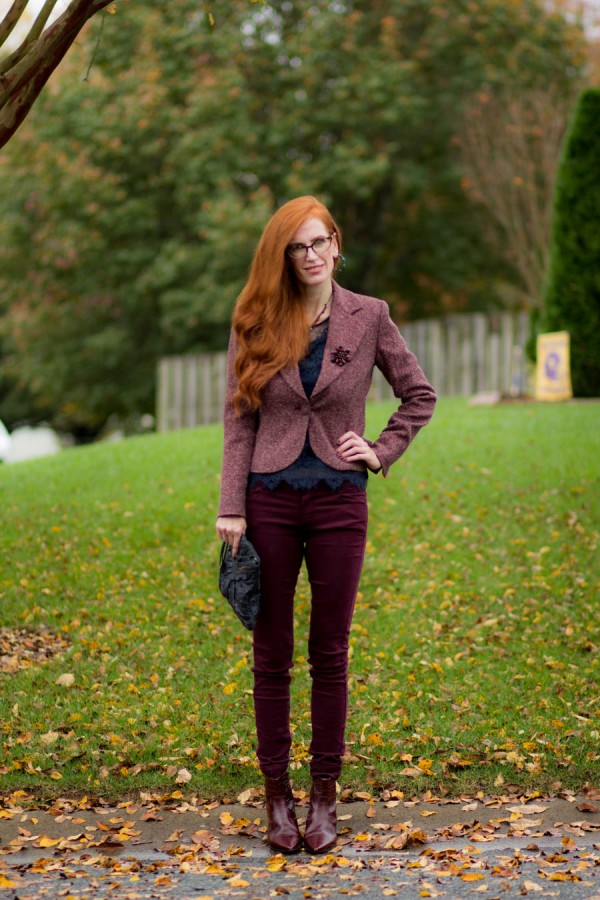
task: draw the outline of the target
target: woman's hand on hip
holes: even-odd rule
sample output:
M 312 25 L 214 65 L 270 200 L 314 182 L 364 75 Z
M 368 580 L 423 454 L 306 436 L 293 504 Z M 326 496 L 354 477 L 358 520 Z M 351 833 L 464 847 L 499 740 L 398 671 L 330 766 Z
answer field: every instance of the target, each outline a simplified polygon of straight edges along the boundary
M 365 462 L 368 468 L 374 472 L 381 469 L 381 464 L 376 454 L 368 441 L 356 434 L 355 432 L 349 431 L 342 435 L 338 440 L 337 454 L 346 462 L 357 462 L 361 461 Z
M 216 530 L 219 538 L 232 546 L 232 556 L 235 557 L 238 551 L 241 538 L 245 533 L 247 525 L 245 518 L 240 516 L 219 516 L 216 522 Z

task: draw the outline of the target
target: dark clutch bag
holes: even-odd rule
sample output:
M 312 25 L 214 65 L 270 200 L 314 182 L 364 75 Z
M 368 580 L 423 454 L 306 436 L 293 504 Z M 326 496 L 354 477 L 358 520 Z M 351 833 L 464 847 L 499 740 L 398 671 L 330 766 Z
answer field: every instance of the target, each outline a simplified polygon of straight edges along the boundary
M 260 559 L 254 547 L 246 537 L 242 536 L 237 556 L 233 558 L 231 552 L 231 547 L 228 543 L 223 542 L 220 555 L 219 588 L 246 629 L 253 630 L 255 626 L 260 607 Z

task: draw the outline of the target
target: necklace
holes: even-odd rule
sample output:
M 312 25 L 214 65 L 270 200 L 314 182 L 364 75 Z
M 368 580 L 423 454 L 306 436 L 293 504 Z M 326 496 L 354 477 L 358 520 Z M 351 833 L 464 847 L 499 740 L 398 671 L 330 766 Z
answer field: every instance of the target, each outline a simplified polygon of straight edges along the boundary
M 332 298 L 332 294 L 330 294 L 323 307 L 317 316 L 309 326 L 311 328 L 316 327 L 320 322 Z

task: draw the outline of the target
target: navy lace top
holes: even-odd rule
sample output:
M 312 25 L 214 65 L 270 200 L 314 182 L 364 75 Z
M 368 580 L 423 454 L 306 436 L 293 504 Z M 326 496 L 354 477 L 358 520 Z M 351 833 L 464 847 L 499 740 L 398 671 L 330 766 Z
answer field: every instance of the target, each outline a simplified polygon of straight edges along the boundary
M 367 482 L 367 473 L 353 470 L 337 470 L 327 465 L 316 456 L 310 445 L 308 435 L 304 447 L 296 461 L 284 469 L 271 473 L 250 473 L 248 482 L 249 486 L 259 483 L 270 489 L 274 489 L 283 482 L 299 490 L 313 489 L 320 481 L 336 491 L 345 481 L 364 488 Z M 299 362 L 299 371 L 302 384 L 309 399 L 320 374 L 327 337 L 329 319 L 312 330 L 308 354 Z

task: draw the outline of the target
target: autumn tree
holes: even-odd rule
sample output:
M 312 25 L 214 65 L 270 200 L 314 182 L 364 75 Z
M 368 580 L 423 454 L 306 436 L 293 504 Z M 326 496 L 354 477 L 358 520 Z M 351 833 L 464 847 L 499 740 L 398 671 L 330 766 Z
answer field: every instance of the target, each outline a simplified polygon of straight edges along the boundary
M 582 82 L 576 77 L 569 83 L 562 79 L 527 86 L 509 81 L 478 92 L 467 106 L 462 127 L 457 137 L 464 169 L 463 186 L 468 195 L 486 209 L 485 226 L 486 240 L 500 258 L 504 258 L 513 277 L 498 287 L 507 305 L 530 309 L 534 320 L 539 318 L 544 282 L 547 274 L 555 177 L 566 129 Z M 575 21 L 590 33 L 581 70 L 582 78 L 593 84 L 597 79 L 597 24 L 592 11 L 577 0 L 550 0 L 545 5 L 548 12 Z
M 487 239 L 517 276 L 507 283 L 503 292 L 507 305 L 539 311 L 542 301 L 542 289 L 547 270 L 555 176 L 565 132 L 574 100 L 573 93 L 563 86 L 550 86 L 519 91 L 507 87 L 500 93 L 480 92 L 466 112 L 463 127 L 457 138 L 464 165 L 463 185 L 469 196 L 486 208 Z

